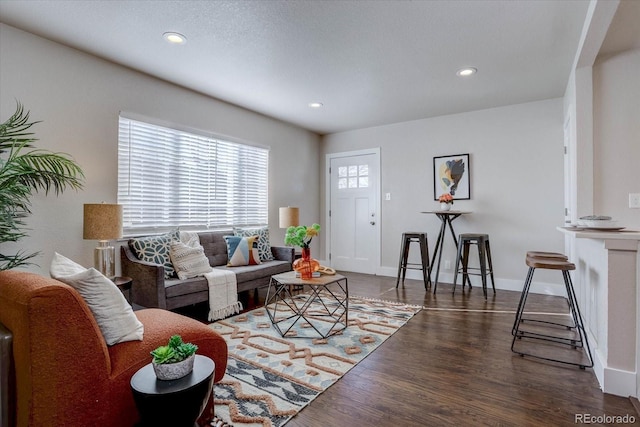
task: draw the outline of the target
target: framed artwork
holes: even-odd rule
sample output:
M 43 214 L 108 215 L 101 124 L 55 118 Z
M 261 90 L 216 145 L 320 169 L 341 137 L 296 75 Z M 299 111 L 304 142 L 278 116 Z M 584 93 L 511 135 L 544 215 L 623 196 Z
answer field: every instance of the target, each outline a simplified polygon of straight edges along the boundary
M 470 199 L 470 175 L 469 154 L 459 154 L 455 155 L 433 157 L 434 171 L 434 200 L 438 200 L 439 196 L 444 193 L 448 193 L 452 195 L 455 200 Z

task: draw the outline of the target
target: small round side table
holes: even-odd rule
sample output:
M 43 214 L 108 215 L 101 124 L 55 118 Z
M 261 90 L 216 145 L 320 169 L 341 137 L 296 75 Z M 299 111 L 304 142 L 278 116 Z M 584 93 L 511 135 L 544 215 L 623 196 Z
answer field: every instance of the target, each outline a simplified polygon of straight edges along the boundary
M 151 363 L 146 365 L 134 374 L 130 383 L 134 398 L 141 420 L 140 426 L 158 426 L 163 425 L 181 427 L 197 427 L 196 421 L 203 411 L 212 392 L 215 367 L 214 362 L 206 356 L 196 355 L 193 371 L 186 376 L 176 380 L 166 381 L 157 379 Z
M 130 302 L 130 292 L 132 285 L 132 278 L 128 277 L 123 277 L 118 276 L 111 279 L 114 283 L 123 294 L 127 300 L 127 302 Z

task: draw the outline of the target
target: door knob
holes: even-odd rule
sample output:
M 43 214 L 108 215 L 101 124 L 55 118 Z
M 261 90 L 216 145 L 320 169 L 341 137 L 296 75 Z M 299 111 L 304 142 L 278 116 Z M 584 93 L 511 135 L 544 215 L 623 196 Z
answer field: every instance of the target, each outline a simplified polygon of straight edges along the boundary
M 371 221 L 370 224 L 371 225 L 375 225 L 375 221 Z

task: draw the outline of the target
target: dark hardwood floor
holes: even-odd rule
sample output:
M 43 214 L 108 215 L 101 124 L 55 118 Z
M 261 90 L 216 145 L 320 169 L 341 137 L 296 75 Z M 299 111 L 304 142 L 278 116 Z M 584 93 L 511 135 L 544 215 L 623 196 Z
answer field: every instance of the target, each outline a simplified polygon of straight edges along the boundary
M 430 426 L 453 425 L 532 426 L 560 426 L 581 424 L 590 417 L 591 425 L 621 425 L 613 418 L 602 424 L 596 417 L 633 417 L 635 423 L 625 425 L 640 425 L 640 417 L 629 399 L 602 393 L 593 371 L 521 357 L 511 352 L 511 330 L 520 293 L 498 290 L 494 298 L 490 289 L 488 301 L 484 299 L 481 288 L 461 290 L 460 285 L 452 296 L 451 285 L 439 284 L 437 296 L 425 291 L 421 281 L 407 280 L 404 288 L 395 289 L 395 278 L 349 273 L 345 273 L 349 280 L 349 291 L 351 295 L 422 305 L 424 309 L 364 360 L 318 397 L 287 423 L 287 427 L 344 426 Z M 566 301 L 562 298 L 531 294 L 527 310 L 546 312 L 566 312 Z M 256 304 L 252 297 L 244 305 L 249 309 Z M 264 298 L 260 291 L 257 304 Z

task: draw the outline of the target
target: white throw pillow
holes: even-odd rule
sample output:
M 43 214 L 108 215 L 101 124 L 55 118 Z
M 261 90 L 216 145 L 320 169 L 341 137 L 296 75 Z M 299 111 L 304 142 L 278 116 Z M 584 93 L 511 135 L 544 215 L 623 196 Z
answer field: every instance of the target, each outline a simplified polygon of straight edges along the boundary
M 212 269 L 202 247 L 198 241 L 196 246 L 194 240 L 190 240 L 187 244 L 177 241 L 172 241 L 170 249 L 170 255 L 171 261 L 180 279 L 185 279 L 198 276 L 211 271 Z
M 50 269 L 51 277 L 71 286 L 79 292 L 89 307 L 108 346 L 121 342 L 139 340 L 143 339 L 144 326 L 136 317 L 131 307 L 115 284 L 94 268 L 86 269 L 82 266 L 55 252 Z

